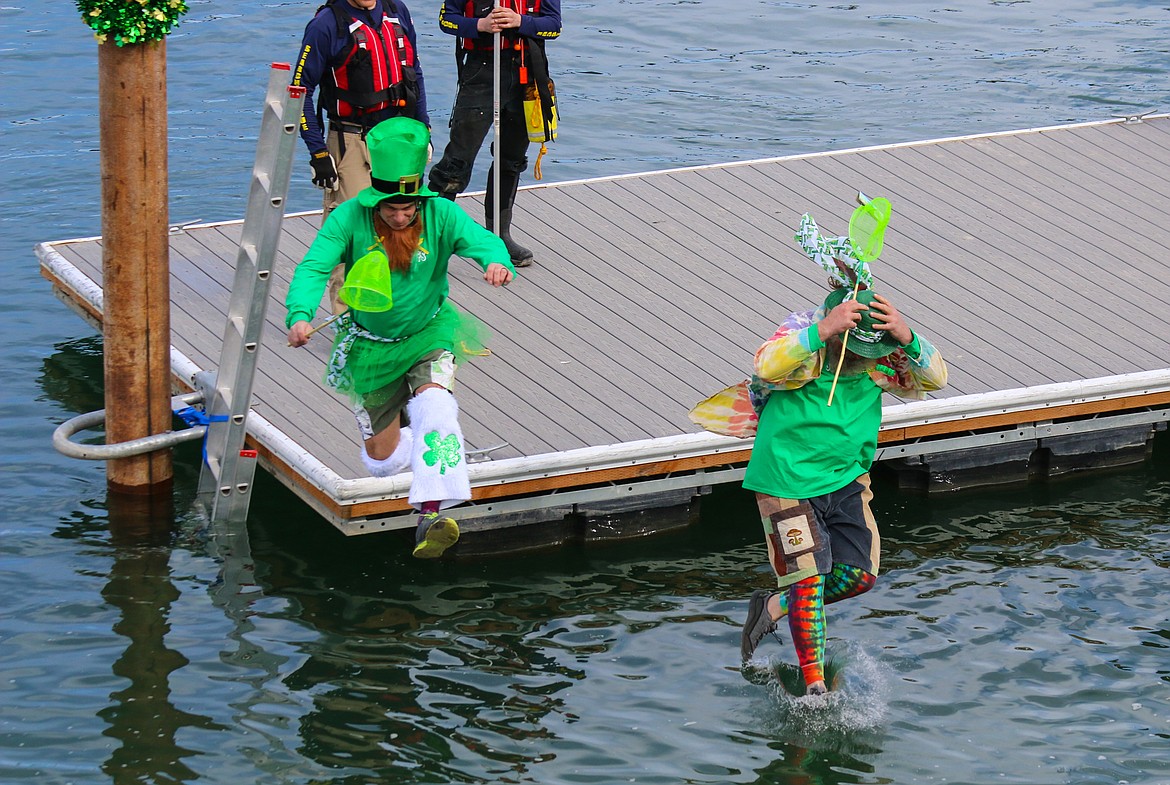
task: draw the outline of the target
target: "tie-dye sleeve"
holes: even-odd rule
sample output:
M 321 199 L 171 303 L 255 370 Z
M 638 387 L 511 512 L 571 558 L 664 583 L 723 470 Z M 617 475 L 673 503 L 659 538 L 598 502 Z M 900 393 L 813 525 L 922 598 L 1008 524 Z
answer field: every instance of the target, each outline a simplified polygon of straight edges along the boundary
M 793 389 L 801 386 L 820 374 L 821 354 L 819 350 L 823 347 L 814 325 L 813 312 L 792 313 L 773 335 L 756 352 L 754 363 L 754 374 L 758 379 L 781 388 Z
M 889 357 L 885 363 L 892 366 L 894 372 L 893 376 L 875 375 L 875 380 L 884 390 L 900 397 L 912 400 L 921 400 L 925 398 L 925 393 L 939 390 L 946 386 L 948 377 L 947 365 L 938 349 L 925 338 L 916 333 L 915 338 L 918 350 L 917 356 L 912 358 L 906 350 L 899 350 Z
M 796 389 L 820 373 L 821 361 L 820 342 L 815 330 L 808 330 L 814 322 L 815 311 L 791 314 L 771 337 L 757 351 L 755 363 L 756 376 L 724 389 L 697 404 L 689 413 L 691 421 L 709 431 L 739 438 L 753 438 L 758 424 L 758 415 L 772 389 Z M 761 378 L 760 369 L 776 375 L 770 378 Z

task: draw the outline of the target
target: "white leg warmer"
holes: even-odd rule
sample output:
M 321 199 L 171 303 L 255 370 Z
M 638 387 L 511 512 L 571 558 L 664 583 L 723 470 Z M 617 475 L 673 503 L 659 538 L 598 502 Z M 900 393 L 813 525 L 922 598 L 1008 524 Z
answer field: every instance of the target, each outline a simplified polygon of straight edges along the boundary
M 372 476 L 377 477 L 386 477 L 395 475 L 409 469 L 413 446 L 412 433 L 410 427 L 405 427 L 400 430 L 400 437 L 399 442 L 393 453 L 388 458 L 381 460 L 373 459 L 368 453 L 363 443 L 361 450 L 361 455 L 363 462 Z
M 411 457 L 413 477 L 409 498 L 410 504 L 417 509 L 426 501 L 438 501 L 442 509 L 467 501 L 471 496 L 464 442 L 458 419 L 458 408 L 455 397 L 445 389 L 430 388 L 409 399 L 407 411 L 415 437 Z

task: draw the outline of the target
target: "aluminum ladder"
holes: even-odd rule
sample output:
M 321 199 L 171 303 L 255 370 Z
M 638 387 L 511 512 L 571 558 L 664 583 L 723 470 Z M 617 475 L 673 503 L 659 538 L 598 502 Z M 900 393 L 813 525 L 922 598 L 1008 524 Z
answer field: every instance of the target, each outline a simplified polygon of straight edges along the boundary
M 271 271 L 281 232 L 294 152 L 306 88 L 290 86 L 291 72 L 289 64 L 272 63 L 247 206 L 244 220 L 218 370 L 199 373 L 194 381 L 204 396 L 207 425 L 198 495 L 213 521 L 244 520 L 247 515 L 258 456 L 256 450 L 245 449 L 246 427 L 270 285 Z

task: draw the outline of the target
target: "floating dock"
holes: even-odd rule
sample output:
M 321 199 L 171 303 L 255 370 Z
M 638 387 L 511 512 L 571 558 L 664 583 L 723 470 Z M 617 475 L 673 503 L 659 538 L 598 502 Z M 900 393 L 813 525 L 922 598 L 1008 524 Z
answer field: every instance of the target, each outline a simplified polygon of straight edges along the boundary
M 802 213 L 811 212 L 825 234 L 844 234 L 857 191 L 890 199 L 894 212 L 874 274 L 878 289 L 941 349 L 950 367 L 950 386 L 933 399 L 909 404 L 887 399 L 877 459 L 898 470 L 905 483 L 929 489 L 1063 472 L 1142 458 L 1152 433 L 1170 418 L 1167 254 L 1170 246 L 1170 116 L 1158 115 L 525 187 L 517 198 L 514 232 L 538 260 L 506 289 L 492 289 L 472 262 L 451 261 L 451 300 L 492 328 L 491 353 L 460 368 L 456 390 L 468 449 L 479 451 L 470 467 L 474 499 L 455 513 L 465 533 L 534 524 L 600 521 L 585 536 L 635 534 L 642 523 L 612 525 L 616 513 L 684 504 L 714 484 L 740 481 L 752 443 L 702 432 L 686 416 L 695 402 L 749 375 L 753 353 L 787 313 L 821 302 L 826 293 L 823 274 L 792 241 Z M 248 423 L 248 441 L 265 468 L 346 535 L 414 526 L 406 498 L 411 475 L 371 479 L 359 459 L 358 433 L 348 404 L 321 384 L 331 336 L 323 334 L 303 349 L 287 348 L 283 301 L 292 272 L 316 234 L 320 212 L 285 217 Z M 177 391 L 192 390 L 196 373 L 217 368 L 242 221 L 186 226 L 171 233 L 172 363 Z M 101 237 L 44 243 L 36 247 L 42 270 L 59 297 L 98 327 L 102 319 Z M 482 194 L 458 200 L 471 215 L 482 221 Z M 572 527 L 549 525 L 544 542 L 572 536 Z

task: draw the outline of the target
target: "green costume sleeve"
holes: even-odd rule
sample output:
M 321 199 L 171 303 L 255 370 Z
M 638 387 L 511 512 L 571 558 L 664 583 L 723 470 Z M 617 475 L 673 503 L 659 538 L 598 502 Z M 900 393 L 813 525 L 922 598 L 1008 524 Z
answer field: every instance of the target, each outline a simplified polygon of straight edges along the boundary
M 920 358 L 921 352 L 921 346 L 917 334 L 912 331 L 912 338 L 911 342 L 901 347 L 906 353 L 911 360 L 916 361 Z
M 824 342 L 820 339 L 818 323 L 813 323 L 807 328 L 806 343 L 811 351 L 815 352 L 825 347 Z
M 442 225 L 441 236 L 451 238 L 451 252 L 465 258 L 473 259 L 484 271 L 493 263 L 500 263 L 516 276 L 516 271 L 503 241 L 493 233 L 478 224 L 459 206 L 444 199 L 437 199 L 434 206 Z
M 361 218 L 361 207 L 355 198 L 343 203 L 331 212 L 304 257 L 295 270 L 286 298 L 286 328 L 299 320 L 312 321 L 321 300 L 331 272 L 338 264 L 349 261 L 350 249 L 352 245 L 354 220 Z

